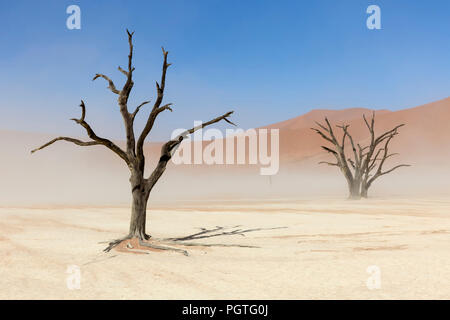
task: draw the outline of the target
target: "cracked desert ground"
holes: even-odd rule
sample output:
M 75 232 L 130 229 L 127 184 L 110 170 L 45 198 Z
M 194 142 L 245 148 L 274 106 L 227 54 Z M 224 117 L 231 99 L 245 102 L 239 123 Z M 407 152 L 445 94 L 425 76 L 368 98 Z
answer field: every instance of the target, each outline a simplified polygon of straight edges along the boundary
M 260 175 L 258 166 L 170 166 L 150 196 L 147 217 L 147 231 L 154 239 L 179 238 L 219 227 L 224 228 L 205 237 L 178 243 L 177 247 L 189 251 L 189 257 L 178 252 L 158 251 L 136 252 L 102 251 L 110 241 L 127 235 L 130 216 L 130 194 L 127 167 L 103 148 L 83 149 L 65 143 L 30 156 L 30 151 L 54 136 L 34 133 L 0 131 L 0 144 L 5 151 L 0 168 L 0 298 L 5 299 L 353 299 L 450 299 L 450 129 L 450 98 L 398 111 L 377 110 L 377 127 L 381 132 L 399 123 L 407 123 L 390 148 L 399 154 L 388 167 L 401 163 L 412 164 L 378 180 L 369 191 L 369 200 L 348 201 L 346 181 L 336 168 L 317 165 L 321 161 L 330 161 L 330 156 L 321 149 L 322 139 L 309 128 L 326 116 L 336 124 L 345 120 L 361 143 L 367 143 L 367 131 L 361 118 L 369 109 L 314 110 L 306 114 L 268 127 L 280 128 L 280 172 L 270 177 Z M 78 266 L 81 273 L 80 290 L 68 290 L 68 266 Z M 148 144 L 146 151 L 150 160 L 161 154 L 158 144 Z M 368 277 L 380 279 L 380 288 L 367 287 Z M 380 275 L 369 274 L 367 269 L 380 271 Z M 194 241 L 198 246 L 186 246 Z
M 174 205 L 156 205 L 149 211 L 148 232 L 155 238 L 181 237 L 200 232 L 199 228 L 213 229 L 219 226 L 228 231 L 258 229 L 241 235 L 220 235 L 188 241 L 200 244 L 214 244 L 219 246 L 177 246 L 188 250 L 189 257 L 176 252 L 154 251 L 145 254 L 125 253 L 114 250 L 104 254 L 105 242 L 124 235 L 129 217 L 129 207 L 37 207 L 27 208 L 1 207 L 0 238 L 0 299 L 267 299 L 450 299 L 450 251 L 448 245 L 450 237 L 450 199 L 437 197 L 416 199 L 396 198 L 376 198 L 356 202 L 334 198 L 309 200 L 231 201 L 191 203 L 187 202 Z M 79 265 L 81 273 L 81 289 L 69 290 L 66 283 L 68 265 Z M 367 271 L 368 266 L 377 266 L 380 271 L 380 289 L 369 289 L 366 283 L 370 275 Z M 249 247 L 224 247 L 223 244 Z

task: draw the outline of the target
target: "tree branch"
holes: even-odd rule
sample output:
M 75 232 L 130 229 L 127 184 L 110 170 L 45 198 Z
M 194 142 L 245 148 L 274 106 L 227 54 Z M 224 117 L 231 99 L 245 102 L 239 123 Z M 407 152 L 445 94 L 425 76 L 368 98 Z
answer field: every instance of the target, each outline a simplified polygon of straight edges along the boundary
M 350 160 L 352 166 L 358 173 L 361 167 L 361 160 L 358 156 L 358 155 L 353 138 L 348 131 L 348 129 L 349 125 L 343 125 L 341 126 L 337 126 L 342 129 L 344 133 L 342 140 L 342 149 L 344 149 L 345 145 L 345 138 L 348 137 L 350 141 L 355 160 L 353 162 L 350 158 L 347 160 Z
M 118 70 L 124 74 L 124 75 L 128 77 L 128 72 L 123 69 L 119 66 L 118 65 Z
M 165 83 L 167 70 L 170 65 L 167 61 L 168 52 L 162 48 L 163 56 L 163 62 L 161 78 L 161 85 L 156 81 L 157 97 L 152 110 L 150 113 L 145 126 L 137 141 L 136 150 L 138 160 L 141 164 L 142 167 L 145 160 L 144 159 L 143 146 L 146 138 L 150 132 L 153 126 L 155 120 L 157 116 L 161 111 L 169 109 L 170 111 L 169 105 L 162 107 L 164 109 L 160 109 L 160 106 L 163 100 L 164 96 Z
M 62 137 L 56 138 L 41 147 L 34 150 L 31 152 L 33 153 L 46 147 L 52 144 L 57 141 L 62 140 L 68 141 L 76 144 L 82 146 L 103 145 L 115 153 L 125 161 L 129 166 L 130 162 L 125 152 L 111 141 L 107 139 L 97 136 L 90 126 L 85 120 L 86 110 L 85 105 L 82 99 L 80 105 L 82 112 L 80 119 L 74 119 L 76 118 L 71 119 L 82 126 L 86 130 L 87 134 L 93 141 L 85 142 L 75 139 L 66 137 Z
M 334 163 L 323 161 L 322 161 L 317 164 L 326 164 L 330 166 L 339 166 L 339 163 Z
M 389 173 L 400 167 L 406 167 L 411 165 L 404 164 L 398 165 L 389 170 L 383 172 L 382 169 L 384 164 L 387 159 L 391 157 L 396 155 L 396 153 L 389 154 L 389 144 L 392 139 L 398 134 L 397 129 L 404 124 L 397 126 L 393 129 L 386 132 L 391 134 L 386 136 L 386 133 L 385 133 L 379 137 L 385 137 L 380 141 L 386 140 L 384 148 L 379 149 L 374 158 L 371 164 L 368 169 L 368 173 L 373 169 L 375 165 L 375 161 L 379 160 L 380 162 L 376 171 L 372 178 L 367 182 L 369 187 L 377 178 L 381 176 Z M 379 154 L 383 151 L 383 155 L 381 159 L 377 159 Z
M 228 119 L 234 111 L 230 111 L 223 115 L 201 124 L 202 125 L 197 126 L 185 131 L 173 139 L 165 143 L 161 148 L 161 153 L 160 158 L 156 167 L 148 179 L 146 179 L 147 183 L 146 190 L 146 194 L 148 198 L 150 192 L 165 170 L 168 162 L 171 158 L 178 147 L 181 143 L 188 135 L 193 133 L 198 130 L 223 120 L 231 124 L 236 125 Z
M 383 141 L 390 138 L 391 135 L 395 135 L 399 133 L 397 132 L 399 128 L 404 126 L 406 124 L 401 124 L 399 125 L 398 125 L 392 129 L 382 134 L 375 139 L 374 144 L 376 146 Z
M 120 94 L 121 92 L 118 90 L 116 88 L 113 82 L 110 78 L 105 75 L 101 74 L 96 74 L 93 79 L 93 81 L 94 81 L 100 77 L 106 80 L 109 84 L 108 88 L 114 93 L 116 94 Z
M 340 147 L 334 134 L 334 132 L 330 123 L 327 117 L 325 117 L 325 121 L 328 127 L 328 128 L 327 132 L 328 131 L 332 139 L 334 144 L 335 144 L 339 147 Z
M 207 122 L 203 123 L 198 126 L 192 128 L 188 130 L 187 130 L 178 136 L 178 138 L 181 137 L 185 138 L 188 135 L 193 133 L 198 130 L 210 125 L 218 122 L 222 120 L 226 121 L 226 122 L 236 126 L 235 124 L 228 119 L 226 119 L 232 115 L 234 111 L 230 111 L 223 115 L 213 119 Z
M 134 120 L 141 107 L 146 104 L 150 103 L 150 101 L 145 101 L 143 102 L 139 105 L 137 107 L 133 113 L 131 115 L 132 120 Z
M 321 148 L 322 148 L 326 151 L 335 155 L 338 155 L 338 153 L 334 150 L 325 146 L 321 146 Z
M 394 167 L 393 168 L 388 170 L 384 172 L 381 172 L 379 176 L 387 174 L 401 167 L 409 167 L 412 165 L 405 164 L 401 164 L 399 165 L 398 165 Z
M 325 140 L 331 143 L 334 143 L 331 137 L 326 136 L 323 132 L 316 128 L 309 128 L 314 131 L 318 134 Z
M 68 137 L 58 137 L 37 148 L 32 150 L 31 153 L 35 153 L 35 152 L 43 149 L 49 146 L 58 141 L 67 141 L 75 144 L 79 146 L 89 146 L 100 145 L 102 144 L 96 141 L 90 141 L 86 142 L 76 139 Z
M 124 70 L 120 68 L 119 70 L 127 76 L 127 80 L 123 87 L 121 91 L 121 94 L 119 98 L 119 104 L 122 106 L 126 106 L 127 100 L 128 102 L 129 95 L 134 84 L 132 79 L 132 75 L 135 68 L 132 67 L 133 47 L 133 43 L 132 41 L 134 32 L 130 32 L 127 28 L 128 41 L 129 45 L 128 66 L 128 71 L 124 71 Z

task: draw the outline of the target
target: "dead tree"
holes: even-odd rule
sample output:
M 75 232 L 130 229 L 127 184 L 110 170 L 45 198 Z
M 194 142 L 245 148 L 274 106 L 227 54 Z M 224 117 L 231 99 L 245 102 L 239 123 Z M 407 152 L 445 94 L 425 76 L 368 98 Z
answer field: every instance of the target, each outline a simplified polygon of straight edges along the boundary
M 383 167 L 387 159 L 398 154 L 396 153 L 389 153 L 389 145 L 391 141 L 398 133 L 398 129 L 405 125 L 400 124 L 378 136 L 375 133 L 375 111 L 373 113 L 370 123 L 363 114 L 364 122 L 370 133 L 370 145 L 364 146 L 355 142 L 348 129 L 349 125 L 345 124 L 335 126 L 342 130 L 342 138 L 337 138 L 332 126 L 327 118 L 325 118 L 325 124 L 316 122 L 318 128 L 311 128 L 325 140 L 333 145 L 331 147 L 321 146 L 324 150 L 331 154 L 335 157 L 336 162 L 323 161 L 319 163 L 338 167 L 345 177 L 348 185 L 349 193 L 349 198 L 354 199 L 367 198 L 368 194 L 368 190 L 375 180 L 401 167 L 406 167 L 410 165 L 404 164 L 396 165 L 390 169 L 383 171 Z
M 191 129 L 187 130 L 175 138 L 162 145 L 159 161 L 150 176 L 146 177 L 144 173 L 146 161 L 144 154 L 144 143 L 153 126 L 159 114 L 167 110 L 172 111 L 171 103 L 162 105 L 166 83 L 166 71 L 171 64 L 167 62 L 168 52 L 163 49 L 163 58 L 162 73 L 160 82 L 156 82 L 156 90 L 157 96 L 143 129 L 139 136 L 135 136 L 134 127 L 134 120 L 140 109 L 151 101 L 145 101 L 140 104 L 131 113 L 128 107 L 128 100 L 134 84 L 133 79 L 133 73 L 135 69 L 132 64 L 133 52 L 133 33 L 127 30 L 129 47 L 128 64 L 127 71 L 118 66 L 119 71 L 125 75 L 126 80 L 121 90 L 117 89 L 113 81 L 107 76 L 103 74 L 96 74 L 92 80 L 102 78 L 107 81 L 109 90 L 117 96 L 119 109 L 124 122 L 124 126 L 126 134 L 126 149 L 124 150 L 110 140 L 97 135 L 86 121 L 86 110 L 85 103 L 81 100 L 81 118 L 72 120 L 83 127 L 91 140 L 83 141 L 68 137 L 59 137 L 30 152 L 35 152 L 49 146 L 58 141 L 65 141 L 73 143 L 79 146 L 87 146 L 102 145 L 112 151 L 125 162 L 130 171 L 130 178 L 132 198 L 131 218 L 128 235 L 124 238 L 112 242 L 107 250 L 120 243 L 122 240 L 136 238 L 140 241 L 148 240 L 150 236 L 146 234 L 146 212 L 148 199 L 153 188 L 164 172 L 168 163 L 176 149 L 187 136 L 202 128 L 223 120 L 234 125 L 228 118 L 233 112 L 233 110 Z

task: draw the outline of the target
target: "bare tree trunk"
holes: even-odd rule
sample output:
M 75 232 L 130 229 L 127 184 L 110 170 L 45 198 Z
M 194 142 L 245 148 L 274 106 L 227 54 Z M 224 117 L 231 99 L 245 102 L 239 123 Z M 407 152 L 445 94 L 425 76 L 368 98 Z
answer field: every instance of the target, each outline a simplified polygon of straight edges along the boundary
M 361 197 L 364 198 L 368 198 L 368 191 L 370 187 L 370 185 L 367 181 L 363 181 L 362 185 L 361 186 Z
M 149 239 L 145 232 L 146 230 L 146 214 L 147 202 L 148 198 L 145 191 L 145 181 L 141 172 L 134 172 L 130 179 L 132 190 L 132 206 L 130 223 L 129 234 L 130 238 L 136 237 L 142 240 Z
M 367 198 L 368 196 L 368 190 L 364 185 L 361 189 L 361 197 L 363 198 Z
M 132 238 L 134 237 L 138 238 L 142 240 L 149 239 L 145 232 L 146 224 L 146 212 L 147 202 L 144 195 L 133 193 L 133 197 L 132 208 L 129 232 L 129 236 Z
M 360 183 L 358 180 L 354 180 L 351 182 L 349 182 L 349 199 L 359 199 L 361 198 L 360 189 Z

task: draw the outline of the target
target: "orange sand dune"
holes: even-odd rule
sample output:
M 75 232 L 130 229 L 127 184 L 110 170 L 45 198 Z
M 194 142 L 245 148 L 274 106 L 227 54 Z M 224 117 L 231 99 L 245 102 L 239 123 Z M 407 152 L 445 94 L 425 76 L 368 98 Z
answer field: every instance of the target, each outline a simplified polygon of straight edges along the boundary
M 447 163 L 447 158 L 450 153 L 450 97 L 442 100 L 417 107 L 393 112 L 384 110 L 376 111 L 376 132 L 379 134 L 403 122 L 406 126 L 400 129 L 400 133 L 392 142 L 391 149 L 402 153 L 401 159 L 443 164 Z M 350 131 L 357 142 L 367 143 L 369 133 L 362 119 L 362 115 L 371 116 L 372 110 L 359 108 L 357 109 L 331 110 L 314 110 L 302 116 L 276 124 L 267 126 L 267 128 L 280 128 L 280 153 L 283 160 L 299 162 L 315 156 L 320 157 L 325 155 L 320 146 L 327 143 L 309 128 L 316 126 L 315 121 L 323 122 L 326 116 L 332 124 L 350 124 Z M 336 128 L 336 132 L 339 136 L 340 129 Z
M 326 116 L 331 122 L 349 121 L 360 118 L 362 114 L 366 114 L 371 112 L 371 110 L 366 108 L 348 108 L 350 109 L 336 110 L 319 109 L 313 110 L 303 115 L 284 121 L 267 126 L 267 128 L 276 128 L 286 130 L 295 130 L 307 128 L 310 128 L 312 124 L 316 121 L 322 121 Z M 385 113 L 389 113 L 389 110 L 380 110 L 376 112 L 379 114 Z

